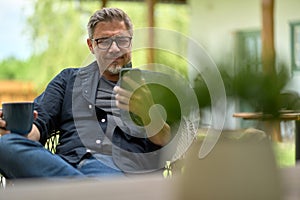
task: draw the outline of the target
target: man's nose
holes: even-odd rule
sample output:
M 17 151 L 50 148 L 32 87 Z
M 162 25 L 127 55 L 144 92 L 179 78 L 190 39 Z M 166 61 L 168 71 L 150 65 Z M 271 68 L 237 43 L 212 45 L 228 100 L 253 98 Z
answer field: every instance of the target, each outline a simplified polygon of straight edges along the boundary
M 116 43 L 117 42 L 113 41 L 109 49 L 109 52 L 113 52 L 120 51 L 120 49 Z

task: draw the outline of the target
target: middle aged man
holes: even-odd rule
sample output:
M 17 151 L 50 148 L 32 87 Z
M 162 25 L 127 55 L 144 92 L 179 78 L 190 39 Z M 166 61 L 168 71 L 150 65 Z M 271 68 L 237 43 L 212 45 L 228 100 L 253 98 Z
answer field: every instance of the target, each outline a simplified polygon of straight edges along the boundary
M 103 8 L 92 15 L 88 23 L 88 35 L 87 44 L 91 53 L 95 55 L 96 61 L 83 68 L 68 68 L 59 73 L 48 85 L 44 92 L 34 100 L 35 118 L 31 132 L 25 137 L 5 129 L 6 125 L 5 120 L 0 117 L 0 172 L 8 178 L 48 177 L 75 176 L 99 176 L 124 175 L 124 172 L 147 172 L 161 168 L 161 157 L 157 152 L 171 140 L 171 128 L 159 114 L 151 119 L 148 113 L 149 109 L 154 103 L 148 87 L 141 87 L 137 92 L 133 93 L 118 86 L 119 74 L 122 68 L 131 68 L 131 55 L 133 28 L 130 18 L 120 8 Z M 59 143 L 55 156 L 42 146 L 49 136 L 55 130 L 59 130 Z M 121 118 L 120 110 L 129 111 L 139 118 L 143 126 L 127 122 Z M 134 88 L 138 84 L 130 78 L 124 76 L 124 81 Z M 155 130 L 151 124 L 154 120 L 159 129 Z

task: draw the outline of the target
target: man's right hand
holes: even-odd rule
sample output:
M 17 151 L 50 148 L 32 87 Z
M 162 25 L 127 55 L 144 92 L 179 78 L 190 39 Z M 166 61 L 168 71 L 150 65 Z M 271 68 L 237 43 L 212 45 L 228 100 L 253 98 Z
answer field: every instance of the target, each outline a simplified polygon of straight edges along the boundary
M 26 137 L 31 140 L 38 141 L 40 138 L 40 133 L 37 127 L 33 124 L 31 132 L 30 132 Z M 0 110 L 0 136 L 7 134 L 11 133 L 10 132 L 9 130 L 6 130 L 6 124 L 5 120 L 2 119 L 3 115 L 3 113 L 1 109 Z M 38 112 L 36 111 L 34 111 L 34 118 L 35 120 L 38 116 Z
M 0 134 L 1 136 L 7 134 L 11 132 L 4 127 L 6 127 L 6 123 L 5 120 L 2 119 L 3 115 L 3 113 L 1 109 L 0 112 Z

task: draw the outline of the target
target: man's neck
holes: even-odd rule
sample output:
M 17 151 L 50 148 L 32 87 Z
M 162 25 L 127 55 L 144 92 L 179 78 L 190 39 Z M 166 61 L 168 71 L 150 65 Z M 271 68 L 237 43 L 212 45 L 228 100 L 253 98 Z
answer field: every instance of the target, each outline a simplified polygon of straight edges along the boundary
M 105 72 L 101 75 L 107 80 L 113 82 L 117 82 L 119 79 L 119 74 L 112 74 L 108 72 Z

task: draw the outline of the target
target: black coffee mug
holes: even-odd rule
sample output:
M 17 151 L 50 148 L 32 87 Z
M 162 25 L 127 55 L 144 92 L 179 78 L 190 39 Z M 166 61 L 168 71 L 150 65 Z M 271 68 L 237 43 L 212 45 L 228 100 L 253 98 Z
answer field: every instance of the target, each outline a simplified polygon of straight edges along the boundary
M 31 131 L 33 122 L 34 115 L 33 112 L 34 109 L 33 102 L 8 102 L 6 103 L 2 103 L 2 106 L 3 118 L 6 122 L 6 129 L 12 131 L 10 132 L 20 134 L 22 135 L 26 135 Z

